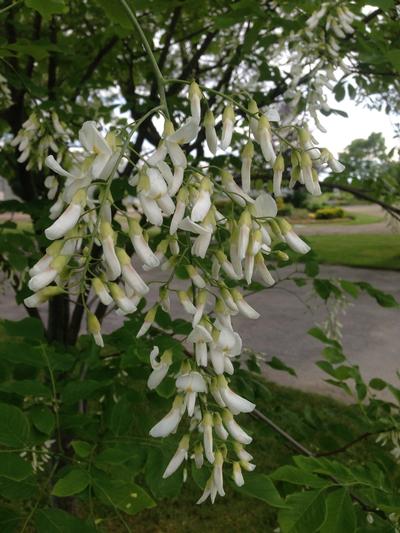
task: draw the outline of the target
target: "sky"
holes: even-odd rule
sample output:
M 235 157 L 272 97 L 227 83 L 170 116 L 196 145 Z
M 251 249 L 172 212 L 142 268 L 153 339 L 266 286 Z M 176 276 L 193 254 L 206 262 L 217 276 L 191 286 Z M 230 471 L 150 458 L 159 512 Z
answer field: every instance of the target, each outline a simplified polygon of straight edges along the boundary
M 328 133 L 321 133 L 317 130 L 313 132 L 316 138 L 322 146 L 326 146 L 330 151 L 336 155 L 351 143 L 352 140 L 360 138 L 367 138 L 372 132 L 381 132 L 385 139 L 388 150 L 399 145 L 399 139 L 394 139 L 394 129 L 390 117 L 383 111 L 371 110 L 366 108 L 361 105 L 356 106 L 354 102 L 348 98 L 346 98 L 340 102 L 336 102 L 333 96 L 327 99 L 332 108 L 343 110 L 348 114 L 348 118 L 333 114 L 328 117 L 322 116 L 321 121 Z

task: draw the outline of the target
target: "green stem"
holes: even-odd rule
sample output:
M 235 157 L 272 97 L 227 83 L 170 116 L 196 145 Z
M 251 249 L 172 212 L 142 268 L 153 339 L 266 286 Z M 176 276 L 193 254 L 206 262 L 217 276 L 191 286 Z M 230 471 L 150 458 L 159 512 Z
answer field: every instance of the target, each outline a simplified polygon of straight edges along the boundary
M 137 18 L 132 10 L 128 4 L 126 0 L 119 0 L 126 11 L 131 21 L 135 28 L 138 32 L 144 48 L 147 54 L 150 61 L 156 77 L 161 106 L 165 114 L 168 119 L 170 119 L 165 90 L 165 80 L 160 70 L 156 59 L 154 55 L 150 44 Z

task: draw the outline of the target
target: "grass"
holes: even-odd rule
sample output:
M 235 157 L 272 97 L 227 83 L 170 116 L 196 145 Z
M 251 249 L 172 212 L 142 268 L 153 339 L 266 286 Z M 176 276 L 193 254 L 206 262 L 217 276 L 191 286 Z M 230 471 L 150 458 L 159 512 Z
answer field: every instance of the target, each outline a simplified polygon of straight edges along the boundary
M 216 533 L 230 531 L 251 533 L 272 532 L 277 528 L 276 511 L 261 501 L 241 495 L 228 486 L 226 497 L 217 499 L 213 506 L 209 503 L 198 506 L 194 504 L 202 492 L 194 483 L 189 476 L 188 482 L 184 486 L 179 497 L 158 502 L 157 507 L 144 511 L 132 517 L 125 517 L 128 525 L 134 531 L 142 533 L 173 533 L 177 532 L 196 533 L 205 531 Z M 269 395 L 257 399 L 257 407 L 271 418 L 298 440 L 314 451 L 323 450 L 334 450 L 363 433 L 359 420 L 358 409 L 354 406 L 342 404 L 330 398 L 272 384 L 266 383 Z M 268 474 L 281 465 L 291 463 L 291 456 L 298 453 L 287 447 L 287 443 L 268 426 L 258 420 L 249 416 L 241 418 L 243 425 L 254 437 L 254 442 L 248 449 L 254 456 L 258 472 Z M 377 447 L 373 439 L 369 438 L 349 448 L 346 452 L 336 456 L 339 461 L 363 464 L 373 457 Z M 107 531 L 117 532 L 122 531 L 120 522 L 114 520 Z
M 292 216 L 288 217 L 291 223 L 313 225 L 328 225 L 332 224 L 337 225 L 361 225 L 383 222 L 383 217 L 364 213 L 349 212 L 345 211 L 345 218 L 325 219 L 313 219 L 308 216 L 309 212 L 305 209 L 295 209 Z
M 372 268 L 392 270 L 400 270 L 400 235 L 384 234 L 380 235 L 370 234 L 332 234 L 330 235 L 323 235 L 307 236 L 306 238 L 312 248 L 316 252 L 321 263 L 342 265 L 356 267 Z

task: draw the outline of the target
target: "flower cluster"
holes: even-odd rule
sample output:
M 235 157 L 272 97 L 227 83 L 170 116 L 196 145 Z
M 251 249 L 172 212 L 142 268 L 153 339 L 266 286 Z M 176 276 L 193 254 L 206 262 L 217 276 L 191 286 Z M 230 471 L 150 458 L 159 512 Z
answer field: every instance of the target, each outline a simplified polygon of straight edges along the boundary
M 5 109 L 11 105 L 12 101 L 11 92 L 6 79 L 3 75 L 0 74 L 0 109 Z
M 290 82 L 284 96 L 285 100 L 292 110 L 291 119 L 297 114 L 299 104 L 302 100 L 302 105 L 312 118 L 317 128 L 325 134 L 326 130 L 321 122 L 319 113 L 329 113 L 331 109 L 327 102 L 326 89 L 332 90 L 337 82 L 335 71 L 349 72 L 349 66 L 345 61 L 340 53 L 340 41 L 345 39 L 355 31 L 352 24 L 360 18 L 349 7 L 335 3 L 325 2 L 306 20 L 305 26 L 300 32 L 293 32 L 288 42 L 285 54 L 289 52 L 291 56 L 290 66 Z M 299 82 L 305 82 L 308 72 L 308 78 L 305 98 Z
M 171 120 L 165 119 L 161 141 L 152 154 L 141 156 L 129 181 L 131 198 L 124 203 L 126 210 L 116 207 L 111 194 L 111 185 L 129 145 L 129 134 L 121 141 L 112 132 L 103 137 L 93 122 L 85 122 L 78 137 L 85 152 L 74 159 L 78 162 L 66 171 L 51 155 L 46 160 L 47 166 L 66 181 L 50 213 L 55 222 L 44 232 L 51 242 L 44 256 L 31 268 L 29 286 L 34 293 L 24 301 L 27 306 L 35 306 L 65 290 L 75 290 L 86 309 L 88 329 L 98 346 L 103 346 L 100 323 L 87 304 L 90 289 L 105 306 L 112 306 L 122 315 L 135 312 L 141 299 L 150 291 L 145 279 L 149 272 L 159 269 L 169 274 L 167 281 L 159 281 L 159 302 L 148 309 L 137 337 L 145 336 L 156 319 L 158 307 L 169 310 L 169 295 L 176 268 L 186 271 L 187 285 L 175 291 L 191 323 L 191 331 L 186 340 L 188 357 L 174 374 L 176 393 L 170 410 L 149 432 L 155 438 L 165 437 L 179 430 L 183 433 L 178 448 L 162 476 L 169 477 L 186 461 L 193 460 L 198 469 L 207 463 L 212 471 L 199 504 L 209 497 L 213 502 L 217 494 L 224 496 L 223 473 L 230 464 L 233 480 L 238 486 L 244 483 L 242 471 L 253 471 L 252 455 L 244 448 L 253 440 L 235 419 L 239 414 L 252 412 L 256 405 L 234 392 L 231 380 L 235 370 L 235 363 L 242 351 L 242 340 L 232 325 L 232 317 L 239 314 L 253 320 L 259 317 L 258 312 L 247 303 L 241 288 L 250 284 L 255 277 L 267 286 L 275 284 L 266 262 L 287 255 L 272 248 L 274 242 L 284 242 L 297 253 L 308 253 L 309 247 L 278 214 L 274 198 L 265 191 L 255 195 L 252 189 L 253 160 L 257 149 L 273 172 L 274 195 L 280 195 L 287 149 L 291 148 L 291 185 L 302 182 L 311 194 L 320 193 L 317 170 L 325 162 L 336 170 L 339 164 L 327 150 L 317 148 L 307 128 L 294 126 L 291 141 L 287 141 L 278 127 L 272 127 L 267 114 L 259 110 L 255 101 L 250 101 L 247 108 L 229 98 L 222 115 L 219 136 L 213 112 L 208 109 L 202 121 L 202 102 L 206 92 L 193 81 L 189 90 L 191 115 L 176 130 Z M 203 126 L 207 146 L 212 155 L 231 146 L 236 121 L 235 106 L 245 111 L 245 126 L 248 131 L 241 153 L 240 184 L 230 169 L 201 165 L 191 166 L 186 149 L 188 144 L 195 141 Z M 151 371 L 147 386 L 154 390 L 172 370 L 173 352 L 155 346 L 150 354 Z M 125 235 L 126 246 L 117 245 L 118 232 Z M 158 241 L 156 248 L 151 241 L 155 233 Z
M 61 162 L 66 150 L 71 133 L 65 125 L 60 120 L 56 112 L 50 114 L 46 111 L 33 112 L 23 124 L 16 137 L 12 140 L 11 145 L 17 147 L 20 153 L 18 160 L 19 163 L 26 163 L 27 170 L 37 170 L 41 171 L 45 165 L 46 159 L 51 152 L 57 155 L 57 161 Z M 45 180 L 45 185 L 49 190 L 49 199 L 54 199 L 58 185 L 55 176 L 50 176 Z M 58 143 L 62 143 L 60 147 Z

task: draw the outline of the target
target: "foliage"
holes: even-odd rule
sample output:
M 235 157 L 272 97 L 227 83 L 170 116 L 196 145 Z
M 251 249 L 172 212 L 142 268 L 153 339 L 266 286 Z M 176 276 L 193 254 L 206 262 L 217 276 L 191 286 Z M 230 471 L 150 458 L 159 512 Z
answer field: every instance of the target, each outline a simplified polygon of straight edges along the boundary
M 0 170 L 20 199 L 2 204 L 1 209 L 30 215 L 34 231 L 17 231 L 13 221 L 3 223 L 0 238 L 0 265 L 14 290 L 18 304 L 24 302 L 31 317 L 19 323 L 3 321 L 0 348 L 0 493 L 5 503 L 0 516 L 5 531 L 35 529 L 39 531 L 100 531 L 111 509 L 126 528 L 125 517 L 152 508 L 158 499 L 178 497 L 186 472 L 181 466 L 168 480 L 161 477 L 183 435 L 176 435 L 161 444 L 147 436 L 158 416 L 167 411 L 177 390 L 173 379 L 169 376 L 152 391 L 147 388 L 150 349 L 156 345 L 167 359 L 173 377 L 192 364 L 193 356 L 182 345 L 192 331 L 192 324 L 169 316 L 167 297 L 154 313 L 147 333 L 137 338 L 143 326 L 145 299 L 120 329 L 105 337 L 105 348 L 100 350 L 89 336 L 79 334 L 85 312 L 96 326 L 89 329 L 98 343 L 102 343 L 99 326 L 107 307 L 99 303 L 90 315 L 89 280 L 101 261 L 99 223 L 89 228 L 90 245 L 74 255 L 71 268 L 57 270 L 57 295 L 49 301 L 49 327 L 44 328 L 28 294 L 28 272 L 43 256 L 47 244 L 42 231 L 51 224 L 48 214 L 51 202 L 62 189 L 54 176 L 47 176 L 46 163 L 58 174 L 65 175 L 49 158 L 56 156 L 65 169 L 74 170 L 82 152 L 75 142 L 82 124 L 89 119 L 111 126 L 114 166 L 100 185 L 100 216 L 121 224 L 117 246 L 133 252 L 121 222 L 125 199 L 137 191 L 133 170 L 160 141 L 159 125 L 148 117 L 159 110 L 167 117 L 169 104 L 179 124 L 188 113 L 189 101 L 179 96 L 195 77 L 202 99 L 206 93 L 208 107 L 225 114 L 216 131 L 226 131 L 226 103 L 234 104 L 240 126 L 232 138 L 232 153 L 213 156 L 204 151 L 204 130 L 185 150 L 194 168 L 225 168 L 229 163 L 236 178 L 251 143 L 242 146 L 241 126 L 256 121 L 269 128 L 268 118 L 247 109 L 250 89 L 261 110 L 276 115 L 280 106 L 288 123 L 300 116 L 285 135 L 273 127 L 274 143 L 282 152 L 267 170 L 259 152 L 253 159 L 264 181 L 273 177 L 274 194 L 279 196 L 283 170 L 290 169 L 292 185 L 305 179 L 308 191 L 319 193 L 316 159 L 340 172 L 341 165 L 328 150 L 318 150 L 308 133 L 306 119 L 322 130 L 321 115 L 343 112 L 327 107 L 322 87 L 332 88 L 339 102 L 347 91 L 353 99 L 369 94 L 390 95 L 389 106 L 397 108 L 398 72 L 396 10 L 393 1 L 375 2 L 375 9 L 367 14 L 364 2 L 338 6 L 333 1 L 321 15 L 319 2 L 298 3 L 287 0 L 276 6 L 253 0 L 227 3 L 155 0 L 135 3 L 140 23 L 126 15 L 125 1 L 27 0 L 8 4 L 1 12 L 0 133 L 3 147 Z M 345 525 L 367 529 L 370 512 L 377 527 L 390 527 L 400 514 L 394 488 L 395 466 L 387 453 L 378 454 L 371 465 L 348 465 L 317 456 L 293 439 L 296 448 L 308 457 L 296 457 L 271 474 L 245 474 L 247 484 L 239 490 L 277 508 L 281 531 L 339 531 Z M 376 379 L 365 385 L 358 368 L 348 363 L 339 342 L 316 328 L 311 333 L 326 345 L 319 367 L 329 375 L 329 382 L 355 397 L 360 406 L 357 412 L 366 431 L 382 433 L 393 445 L 398 437 L 398 388 Z M 305 256 L 304 276 L 297 271 L 292 280 L 299 285 L 309 284 L 324 301 L 365 291 L 384 306 L 396 306 L 394 299 L 366 284 L 320 279 L 315 253 Z M 282 219 L 254 223 L 270 227 L 273 238 L 266 244 L 272 270 L 296 261 L 283 240 L 302 253 L 309 249 Z M 247 399 L 240 399 L 247 407 L 267 393 L 255 355 L 248 358 L 246 370 L 238 361 L 232 363 L 232 386 Z M 145 236 L 158 246 L 167 242 L 179 279 L 189 279 L 180 262 L 191 267 L 190 236 L 183 254 L 169 240 L 169 224 L 145 225 Z M 233 224 L 215 232 L 222 253 L 241 211 L 231 203 L 225 210 Z M 152 54 L 142 52 L 143 34 L 154 36 L 160 73 Z M 83 178 L 100 155 L 98 146 L 86 148 L 90 154 L 83 163 Z M 199 471 L 193 468 L 192 478 L 204 491 L 211 467 Z M 73 270 L 85 272 L 77 294 L 67 283 Z M 266 363 L 275 370 L 296 373 L 276 356 Z M 374 390 L 389 390 L 397 401 L 391 403 L 375 398 Z M 194 263 L 205 274 L 212 268 L 209 256 Z M 233 444 L 217 441 L 222 463 Z M 273 219 L 275 215 L 246 211 L 247 219 Z M 303 414 L 314 430 L 321 423 L 316 414 Z M 245 284 L 233 278 L 223 289 L 229 292 Z M 117 168 L 129 144 L 131 152 L 124 168 Z M 189 186 L 195 198 L 202 175 Z M 84 216 L 97 209 L 97 188 L 93 205 Z M 249 290 L 265 289 L 254 281 Z M 216 467 L 209 479 L 216 484 Z M 333 66 L 342 68 L 337 80 Z M 107 237 L 114 247 L 112 228 Z M 127 132 L 131 121 L 132 142 Z M 243 460 L 249 471 L 254 466 Z M 94 136 L 94 126 L 86 126 Z
M 324 207 L 326 208 L 321 208 L 316 210 L 315 214 L 315 218 L 318 219 L 328 219 L 343 218 L 345 214 L 344 210 L 342 208 L 338 207 Z

